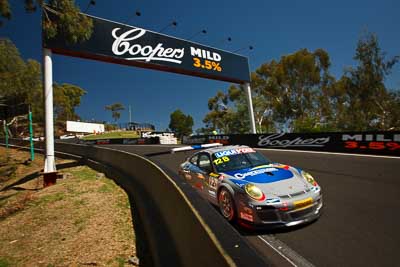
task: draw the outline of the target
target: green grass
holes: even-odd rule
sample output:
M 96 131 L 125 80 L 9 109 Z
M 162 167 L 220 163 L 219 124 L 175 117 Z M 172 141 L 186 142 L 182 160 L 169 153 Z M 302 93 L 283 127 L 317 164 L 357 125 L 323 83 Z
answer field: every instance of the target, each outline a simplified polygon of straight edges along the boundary
M 113 187 L 110 186 L 106 184 L 103 184 L 98 190 L 98 192 L 103 193 L 109 193 L 113 192 Z
M 73 223 L 75 226 L 78 233 L 82 231 L 85 227 L 87 220 L 86 218 L 80 218 L 76 220 Z
M 0 267 L 7 267 L 11 266 L 11 264 L 7 259 L 0 257 Z
M 135 131 L 122 131 L 118 132 L 110 132 L 101 134 L 93 135 L 88 135 L 82 138 L 84 140 L 89 140 L 106 139 L 125 138 L 138 138 L 140 137 L 138 133 Z
M 44 196 L 39 199 L 35 200 L 34 203 L 36 205 L 42 205 L 50 203 L 53 203 L 64 199 L 65 195 L 66 194 L 59 192 L 61 193 L 56 193 L 49 195 Z
M 97 172 L 91 169 L 84 167 L 80 167 L 82 168 L 76 168 L 69 171 L 74 177 L 79 177 L 80 180 L 89 181 L 91 181 L 96 180 L 96 176 Z
M 130 203 L 128 198 L 127 198 L 122 199 L 124 200 L 120 199 L 119 200 L 117 203 L 117 207 L 123 209 L 129 210 L 130 208 Z
M 75 200 L 74 203 L 75 206 L 81 206 L 85 205 L 86 201 L 85 203 L 85 200 L 81 199 L 77 200 Z
M 118 267 L 124 267 L 125 266 L 125 262 L 124 258 L 120 257 L 118 257 L 115 259 L 118 264 Z
M 98 189 L 98 192 L 103 193 L 110 193 L 116 190 L 118 187 L 114 182 L 113 180 L 109 179 L 105 179 L 101 181 L 103 181 L 103 185 Z

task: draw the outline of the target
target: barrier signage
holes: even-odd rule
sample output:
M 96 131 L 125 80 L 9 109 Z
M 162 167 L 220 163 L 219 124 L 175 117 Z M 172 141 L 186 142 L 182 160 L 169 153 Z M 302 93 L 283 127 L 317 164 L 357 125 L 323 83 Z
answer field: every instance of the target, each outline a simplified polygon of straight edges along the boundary
M 194 136 L 184 139 L 184 143 L 188 144 L 211 143 L 221 143 L 227 145 L 236 145 L 238 144 L 261 148 L 290 149 L 304 150 L 325 151 L 351 153 L 372 154 L 393 155 L 400 156 L 400 132 L 356 132 L 334 133 L 285 133 L 263 134 L 214 135 Z
M 118 144 L 130 145 L 147 144 L 157 144 L 161 143 L 159 137 L 152 137 L 148 138 L 123 138 L 107 139 L 87 140 L 80 140 L 79 142 L 83 144 L 90 145 L 104 145 L 113 144 L 111 145 Z
M 50 49 L 55 53 L 133 66 L 159 70 L 219 80 L 237 83 L 245 83 L 250 81 L 248 59 L 242 56 L 189 41 L 154 32 L 141 28 L 110 21 L 87 15 L 84 15 L 89 17 L 93 20 L 94 28 L 90 39 L 84 42 L 75 44 L 68 44 L 62 34 L 57 35 L 55 38 L 49 39 L 44 36 L 43 47 Z

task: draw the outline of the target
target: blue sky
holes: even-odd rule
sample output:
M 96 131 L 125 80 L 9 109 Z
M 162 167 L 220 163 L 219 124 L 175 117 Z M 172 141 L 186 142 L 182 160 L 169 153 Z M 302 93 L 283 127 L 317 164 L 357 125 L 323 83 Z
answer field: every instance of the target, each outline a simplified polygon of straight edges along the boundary
M 207 34 L 200 34 L 192 40 L 200 43 L 229 51 L 233 51 L 250 45 L 254 46 L 254 50 L 243 49 L 239 53 L 249 57 L 250 68 L 252 72 L 263 63 L 304 48 L 311 50 L 322 48 L 328 52 L 332 60 L 331 73 L 339 78 L 346 66 L 354 66 L 353 57 L 357 41 L 364 31 L 375 32 L 379 39 L 381 48 L 386 51 L 389 58 L 400 54 L 400 36 L 399 32 L 400 18 L 400 0 L 373 0 L 297 1 L 293 0 L 267 1 L 205 0 L 201 1 L 175 0 L 166 1 L 154 0 L 122 0 L 116 1 L 96 0 L 96 6 L 89 7 L 89 14 L 119 22 L 123 22 L 154 31 L 158 31 L 175 19 L 179 26 L 169 28 L 163 33 L 180 38 L 186 38 L 203 29 L 207 29 Z M 208 111 L 207 104 L 208 99 L 216 94 L 217 90 L 227 90 L 229 83 L 169 73 L 62 56 L 53 55 L 53 73 L 55 82 L 76 84 L 87 91 L 77 112 L 84 119 L 91 119 L 111 121 L 111 113 L 104 110 L 104 106 L 116 102 L 132 107 L 132 120 L 138 122 L 146 122 L 154 124 L 159 131 L 168 127 L 170 113 L 178 108 L 195 119 L 194 130 L 203 126 L 202 120 Z M 13 10 L 13 19 L 0 27 L 0 36 L 9 38 L 14 42 L 25 59 L 31 58 L 41 61 L 40 13 L 26 14 L 20 1 L 11 1 Z M 386 81 L 387 87 L 400 89 L 400 67 L 398 64 Z M 128 122 L 128 108 L 122 114 L 120 122 Z M 80 0 L 76 1 L 84 11 L 89 0 Z M 142 16 L 138 17 L 134 16 L 135 10 L 140 10 Z M 232 42 L 222 41 L 231 36 Z

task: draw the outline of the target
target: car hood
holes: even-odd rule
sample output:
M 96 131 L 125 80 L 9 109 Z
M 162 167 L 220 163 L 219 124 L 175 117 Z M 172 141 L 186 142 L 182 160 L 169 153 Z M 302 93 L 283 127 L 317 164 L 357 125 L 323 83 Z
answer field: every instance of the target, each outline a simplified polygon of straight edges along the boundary
M 265 194 L 270 195 L 272 194 L 276 196 L 285 196 L 289 194 L 295 194 L 307 190 L 308 186 L 307 184 L 300 174 L 298 170 L 287 165 L 275 164 L 268 165 L 265 165 L 244 169 L 226 172 L 224 173 L 229 180 L 241 187 L 248 183 L 254 184 L 262 190 Z

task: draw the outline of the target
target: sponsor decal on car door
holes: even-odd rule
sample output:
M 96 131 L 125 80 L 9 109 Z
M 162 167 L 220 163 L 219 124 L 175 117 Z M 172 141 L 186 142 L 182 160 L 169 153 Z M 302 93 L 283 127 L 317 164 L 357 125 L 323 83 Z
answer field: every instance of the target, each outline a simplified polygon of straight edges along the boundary
M 207 198 L 212 199 L 210 200 L 215 200 L 217 196 L 216 194 L 219 181 L 219 175 L 215 175 L 214 173 L 211 173 L 207 175 L 206 183 L 207 191 L 206 189 Z

